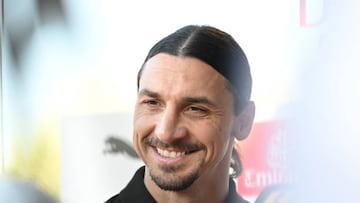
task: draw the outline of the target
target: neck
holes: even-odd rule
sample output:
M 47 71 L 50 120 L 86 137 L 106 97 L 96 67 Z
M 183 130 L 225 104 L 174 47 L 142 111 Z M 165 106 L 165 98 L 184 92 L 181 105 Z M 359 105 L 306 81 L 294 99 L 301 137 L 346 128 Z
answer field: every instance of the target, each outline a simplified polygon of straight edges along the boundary
M 179 202 L 184 203 L 207 202 L 212 203 L 216 203 L 223 202 L 228 194 L 229 186 L 229 181 L 228 166 L 225 167 L 226 170 L 222 172 L 214 171 L 215 173 L 204 174 L 200 177 L 188 188 L 184 190 L 180 191 L 167 191 L 163 190 L 157 186 L 151 178 L 149 174 L 149 171 L 146 167 L 145 172 L 144 182 L 147 189 L 157 202 L 162 203 L 174 202 L 175 203 Z

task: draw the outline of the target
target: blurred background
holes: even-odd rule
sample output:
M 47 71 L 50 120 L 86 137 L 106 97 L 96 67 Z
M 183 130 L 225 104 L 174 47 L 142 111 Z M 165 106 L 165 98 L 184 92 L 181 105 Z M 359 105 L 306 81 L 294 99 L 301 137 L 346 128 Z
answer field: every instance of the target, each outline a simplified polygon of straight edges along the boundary
M 341 183 L 342 188 L 354 188 L 358 183 L 360 162 L 352 157 L 359 152 L 358 147 L 360 133 L 356 123 L 359 111 L 356 107 L 360 98 L 358 76 L 359 31 L 357 22 L 360 18 L 356 11 L 358 2 L 349 0 L 339 2 L 332 0 L 268 0 L 208 1 L 203 0 L 174 2 L 162 0 L 107 1 L 63 0 L 2 0 L 1 51 L 1 83 L 0 202 L 29 202 L 34 195 L 46 202 L 102 202 L 120 191 L 141 164 L 131 146 L 132 134 L 132 113 L 136 95 L 136 75 L 150 47 L 164 36 L 187 24 L 208 24 L 219 28 L 231 34 L 244 50 L 249 60 L 253 76 L 253 96 L 257 109 L 254 127 L 249 138 L 237 146 L 245 167 L 243 174 L 237 181 L 238 191 L 247 199 L 254 203 L 261 192 L 272 186 L 291 184 L 297 182 L 296 198 L 311 196 L 315 200 L 329 200 L 319 202 L 332 202 L 326 194 L 334 194 L 334 189 L 326 186 Z M 333 200 L 351 199 L 350 190 L 338 190 Z M 280 197 L 284 201 L 290 198 L 287 192 Z

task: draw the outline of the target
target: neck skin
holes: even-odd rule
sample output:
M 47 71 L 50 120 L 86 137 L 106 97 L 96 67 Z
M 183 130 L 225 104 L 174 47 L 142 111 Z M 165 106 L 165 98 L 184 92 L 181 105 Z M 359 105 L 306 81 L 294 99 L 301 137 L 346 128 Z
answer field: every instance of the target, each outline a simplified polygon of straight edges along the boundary
M 146 187 L 155 200 L 159 203 L 166 203 L 170 202 L 177 203 L 193 203 L 198 202 L 219 203 L 224 201 L 228 193 L 229 187 L 229 164 L 225 163 L 219 163 L 219 166 L 214 170 L 202 175 L 188 188 L 182 191 L 165 191 L 161 189 L 154 183 L 149 174 L 149 171 L 147 167 L 145 169 L 145 173 L 144 182 Z M 227 162 L 226 160 L 221 162 Z

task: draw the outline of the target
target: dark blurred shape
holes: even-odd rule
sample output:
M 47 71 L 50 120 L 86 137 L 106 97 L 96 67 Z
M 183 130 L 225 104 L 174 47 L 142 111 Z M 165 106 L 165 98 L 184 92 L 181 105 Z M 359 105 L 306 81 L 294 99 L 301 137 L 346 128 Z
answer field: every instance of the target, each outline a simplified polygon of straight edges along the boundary
M 34 19 L 30 18 L 24 18 L 22 22 L 18 22 L 17 25 L 5 25 L 6 27 L 6 31 L 8 36 L 9 46 L 10 51 L 14 64 L 14 68 L 17 68 L 17 71 L 22 71 L 18 69 L 21 67 L 21 63 L 24 52 L 26 49 L 33 35 L 35 28 L 35 26 Z
M 5 52 L 8 51 L 13 63 L 12 67 L 17 73 L 17 74 L 21 75 L 22 70 L 21 70 L 23 58 L 25 56 L 27 47 L 28 47 L 34 34 L 36 27 L 36 14 L 32 6 L 34 2 L 28 1 L 20 6 L 18 4 L 24 3 L 19 0 L 4 0 L 4 20 L 3 18 L 4 23 L 3 27 L 4 33 L 4 39 L 9 43 L 3 43 L 9 46 L 5 48 Z
M 57 24 L 61 26 L 67 26 L 67 19 L 66 10 L 64 4 L 62 0 L 32 0 L 26 4 L 21 6 L 17 5 L 24 2 L 17 0 L 11 0 L 15 2 L 10 2 L 10 0 L 4 0 L 4 33 L 8 36 L 4 39 L 9 42 L 9 46 L 10 56 L 14 64 L 13 68 L 21 73 L 22 64 L 21 64 L 23 55 L 27 54 L 26 53 L 26 49 L 29 43 L 32 39 L 33 35 L 38 27 L 49 24 Z
M 104 154 L 111 153 L 125 153 L 129 155 L 130 157 L 135 158 L 139 158 L 136 152 L 131 145 L 127 143 L 120 138 L 118 138 L 113 135 L 109 135 L 105 140 L 105 147 Z
M 17 179 L 3 176 L 0 176 L 0 202 L 3 203 L 56 203 L 57 201 L 37 187 L 32 183 L 31 182 Z
M 64 7 L 64 4 L 62 0 L 36 0 L 36 6 L 38 11 L 39 21 L 41 24 L 56 23 L 64 24 L 64 26 L 67 22 L 66 11 Z

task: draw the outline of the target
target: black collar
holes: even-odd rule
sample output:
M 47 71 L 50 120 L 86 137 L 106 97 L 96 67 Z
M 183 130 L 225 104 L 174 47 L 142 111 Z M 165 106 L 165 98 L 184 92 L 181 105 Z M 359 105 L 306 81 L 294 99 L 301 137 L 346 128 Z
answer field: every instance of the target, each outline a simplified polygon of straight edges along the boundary
M 142 167 L 138 169 L 133 177 L 126 187 L 118 194 L 114 196 L 105 203 L 123 203 L 127 202 L 136 203 L 156 203 L 155 199 L 154 199 L 146 188 L 144 182 L 145 166 L 142 166 Z M 229 183 L 229 192 L 224 202 L 225 203 L 249 203 L 241 197 L 240 197 L 236 191 L 236 189 L 234 181 L 230 178 Z

